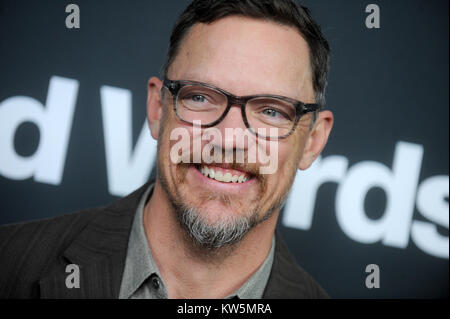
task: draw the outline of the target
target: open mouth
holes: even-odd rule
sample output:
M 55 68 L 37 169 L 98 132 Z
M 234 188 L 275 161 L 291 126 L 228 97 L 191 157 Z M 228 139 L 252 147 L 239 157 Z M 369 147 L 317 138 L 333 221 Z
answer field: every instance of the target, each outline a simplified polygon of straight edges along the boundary
M 209 165 L 205 165 L 195 165 L 196 169 L 202 173 L 206 177 L 220 182 L 227 183 L 244 183 L 254 177 L 250 173 L 244 172 L 238 170 L 225 168 L 217 166 Z

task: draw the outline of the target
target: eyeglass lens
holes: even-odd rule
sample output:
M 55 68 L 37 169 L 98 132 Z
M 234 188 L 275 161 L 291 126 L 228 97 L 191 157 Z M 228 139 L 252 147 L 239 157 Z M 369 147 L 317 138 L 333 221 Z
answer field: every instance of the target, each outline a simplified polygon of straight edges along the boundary
M 204 125 L 211 124 L 220 118 L 226 110 L 228 103 L 227 97 L 221 92 L 205 86 L 197 85 L 186 85 L 178 92 L 176 103 L 176 108 L 178 116 L 184 120 L 191 123 L 198 119 Z M 277 98 L 269 97 L 257 97 L 248 101 L 246 105 L 245 112 L 249 126 L 254 132 L 268 132 L 263 136 L 268 136 L 271 128 L 278 128 L 278 136 L 282 136 L 290 133 L 294 126 L 295 122 L 296 110 L 294 105 L 286 101 Z

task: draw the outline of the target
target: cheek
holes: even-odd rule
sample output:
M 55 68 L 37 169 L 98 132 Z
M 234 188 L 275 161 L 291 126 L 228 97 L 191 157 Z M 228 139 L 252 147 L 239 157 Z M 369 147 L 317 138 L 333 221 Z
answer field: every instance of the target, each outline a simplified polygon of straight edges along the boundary
M 291 171 L 297 168 L 301 158 L 304 148 L 305 144 L 305 140 L 300 138 L 299 134 L 294 134 L 290 136 L 290 140 L 286 144 L 281 144 L 279 148 L 279 158 L 280 168 L 287 167 Z
M 177 143 L 177 140 L 181 139 L 181 135 L 177 137 L 177 132 L 181 130 L 188 132 L 187 128 L 177 122 L 176 115 L 170 109 L 163 112 L 159 134 L 158 145 L 158 151 L 161 156 L 166 159 L 166 161 L 170 160 L 170 150 L 173 145 Z M 173 138 L 171 141 L 171 134 Z
M 279 147 L 278 160 L 278 166 L 277 170 L 274 174 L 266 175 L 263 192 L 264 194 L 260 200 L 261 210 L 264 211 L 283 199 L 285 198 L 291 187 L 297 172 L 301 151 L 301 145 L 292 143 L 285 143 Z M 281 202 L 277 204 L 281 204 Z
M 165 119 L 164 124 L 161 129 L 158 141 L 158 169 L 163 176 L 167 183 L 171 184 L 172 186 L 182 183 L 185 178 L 189 164 L 192 160 L 192 127 L 178 122 L 174 114 L 169 113 Z
M 170 140 L 171 133 L 174 128 L 172 122 L 166 117 L 161 123 L 160 131 L 159 135 L 157 152 L 158 160 L 158 164 L 159 168 L 166 172 L 172 168 L 176 166 L 176 164 L 172 162 L 170 155 L 170 151 L 172 146 L 177 142 Z
M 278 161 L 275 166 L 277 166 L 276 170 L 271 174 L 265 175 L 266 186 L 268 191 L 269 196 L 274 197 L 272 196 L 278 197 L 279 193 L 283 192 L 287 186 L 292 180 L 296 173 L 297 168 L 299 163 L 299 149 L 298 144 L 295 148 L 291 143 L 286 143 L 281 146 L 281 142 L 278 148 L 278 156 L 273 159 Z

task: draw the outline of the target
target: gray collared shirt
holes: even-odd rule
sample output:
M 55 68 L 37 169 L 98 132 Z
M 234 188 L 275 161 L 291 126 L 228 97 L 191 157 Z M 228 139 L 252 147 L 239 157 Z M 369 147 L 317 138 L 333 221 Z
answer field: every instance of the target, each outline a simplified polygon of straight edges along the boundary
M 151 252 L 145 233 L 143 222 L 143 214 L 145 205 L 152 195 L 154 184 L 151 184 L 140 200 L 135 216 L 130 234 L 126 259 L 124 271 L 119 295 L 119 299 L 168 299 L 168 292 Z M 274 255 L 275 237 L 273 237 L 270 251 L 264 262 L 254 274 L 238 289 L 226 298 L 231 298 L 236 297 L 246 299 L 261 299 L 269 277 L 272 266 Z

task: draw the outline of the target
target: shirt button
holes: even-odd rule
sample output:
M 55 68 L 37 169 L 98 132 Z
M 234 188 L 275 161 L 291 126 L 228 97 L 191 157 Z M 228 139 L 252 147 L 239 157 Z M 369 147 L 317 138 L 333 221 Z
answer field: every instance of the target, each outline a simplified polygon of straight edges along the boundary
M 159 280 L 157 276 L 156 276 L 151 279 L 151 280 L 153 288 L 157 290 L 158 288 L 159 290 L 160 284 Z

